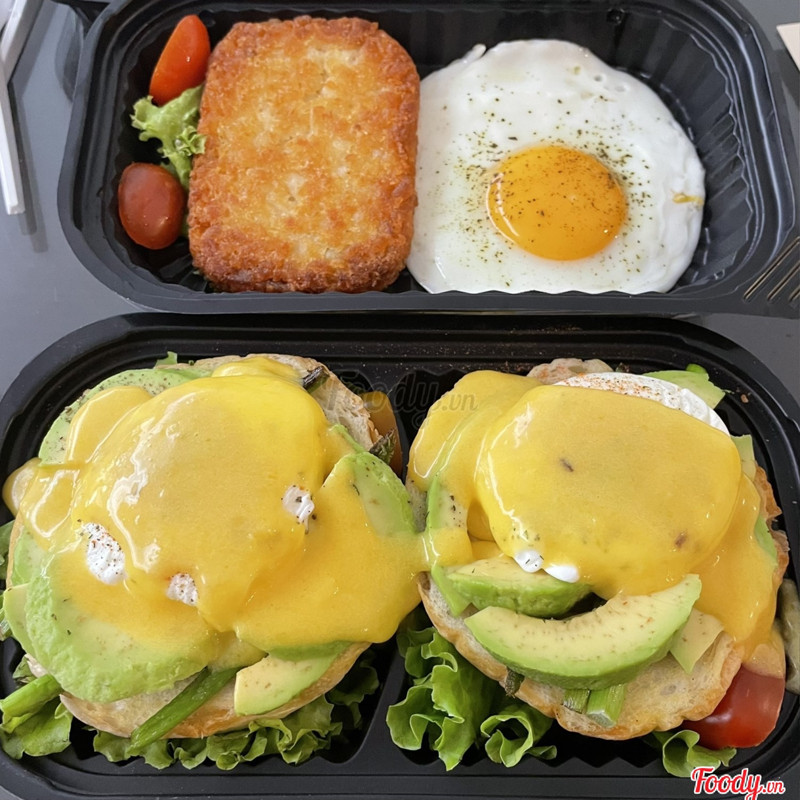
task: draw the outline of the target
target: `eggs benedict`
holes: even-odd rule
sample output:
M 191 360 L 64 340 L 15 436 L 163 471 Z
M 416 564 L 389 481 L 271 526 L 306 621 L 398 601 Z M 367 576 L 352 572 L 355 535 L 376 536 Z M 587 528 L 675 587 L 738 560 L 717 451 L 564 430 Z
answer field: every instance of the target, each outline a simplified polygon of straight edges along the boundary
M 709 747 L 758 745 L 774 727 L 784 692 L 785 658 L 780 638 L 773 630 L 777 590 L 788 562 L 787 537 L 773 526 L 779 512 L 763 469 L 755 464 L 750 437 L 732 437 L 713 407 L 723 395 L 700 372 L 673 371 L 642 376 L 613 372 L 601 361 L 560 360 L 521 375 L 482 371 L 467 374 L 432 406 L 411 448 L 406 487 L 429 537 L 458 530 L 468 537 L 473 556 L 459 565 L 435 565 L 419 579 L 420 594 L 432 623 L 470 663 L 568 730 L 606 739 L 626 739 L 709 718 L 742 672 L 773 682 L 770 718 L 754 735 L 724 734 Z
M 310 359 L 278 355 L 254 355 L 243 358 L 228 357 L 126 372 L 108 379 L 67 407 L 44 438 L 37 458 L 22 466 L 5 482 L 3 498 L 14 514 L 4 612 L 11 633 L 22 645 L 33 674 L 44 678 L 75 717 L 90 725 L 144 745 L 161 737 L 199 737 L 248 726 L 253 720 L 281 718 L 334 687 L 368 645 L 390 639 L 401 619 L 420 601 L 413 578 L 428 562 L 426 543 L 414 527 L 408 496 L 396 474 L 370 450 L 386 450 L 364 403 L 324 366 Z M 5 698 L 4 714 L 14 705 Z

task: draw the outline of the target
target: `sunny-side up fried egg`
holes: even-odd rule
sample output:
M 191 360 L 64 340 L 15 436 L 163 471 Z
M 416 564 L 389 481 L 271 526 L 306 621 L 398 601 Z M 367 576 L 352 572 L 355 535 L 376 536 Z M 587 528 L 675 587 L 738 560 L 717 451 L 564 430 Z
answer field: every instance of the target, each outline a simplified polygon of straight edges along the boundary
M 499 290 L 514 293 L 533 290 L 552 293 L 574 290 L 590 293 L 618 290 L 629 293 L 669 290 L 689 264 L 699 239 L 704 195 L 704 169 L 689 139 L 656 93 L 635 78 L 605 64 L 584 48 L 561 40 L 506 41 L 488 51 L 480 44 L 461 59 L 423 79 L 421 91 L 415 232 L 407 267 L 429 292 Z

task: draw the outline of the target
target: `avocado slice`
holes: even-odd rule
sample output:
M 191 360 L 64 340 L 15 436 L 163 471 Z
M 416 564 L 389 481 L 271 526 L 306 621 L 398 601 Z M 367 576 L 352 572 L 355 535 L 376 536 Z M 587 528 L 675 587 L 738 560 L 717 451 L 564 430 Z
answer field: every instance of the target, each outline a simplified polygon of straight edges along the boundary
M 687 620 L 701 589 L 700 579 L 695 575 L 688 575 L 679 583 L 655 594 L 631 596 L 617 595 L 592 611 L 562 620 L 545 620 L 523 615 L 504 608 L 488 607 L 467 618 L 465 623 L 477 640 L 494 656 L 512 669 L 538 681 L 567 688 L 600 689 L 629 681 L 649 664 L 663 657 L 670 645 L 675 633 Z
M 233 632 L 220 635 L 220 649 L 218 654 L 208 665 L 211 670 L 216 671 L 249 666 L 257 662 L 265 655 L 264 651 L 252 645 L 237 638 Z
M 564 615 L 577 601 L 591 593 L 591 587 L 583 582 L 569 583 L 557 579 L 542 571 L 527 573 L 512 559 L 507 556 L 494 557 L 447 570 L 447 577 L 455 590 L 480 610 L 491 606 L 506 608 L 519 613 L 537 617 L 554 617 Z
M 451 612 L 455 616 L 460 616 L 469 605 L 471 601 L 457 590 L 448 576 L 451 570 L 435 563 L 431 568 L 430 572 L 431 578 L 439 589 L 447 604 Z
M 25 609 L 27 601 L 28 589 L 28 584 L 20 584 L 8 588 L 4 591 L 2 597 L 5 619 L 10 629 L 13 638 L 17 640 L 24 651 L 31 652 L 29 638 L 27 632 Z
M 234 686 L 234 710 L 240 715 L 265 714 L 285 704 L 321 678 L 334 662 L 341 652 L 347 647 L 347 643 L 333 643 L 319 655 L 299 660 L 286 660 L 270 654 L 254 664 L 241 670 L 236 674 Z
M 691 673 L 696 663 L 712 644 L 723 630 L 721 622 L 712 615 L 692 609 L 688 620 L 675 636 L 670 646 L 669 651 L 687 673 Z
M 39 546 L 31 533 L 25 526 L 21 526 L 15 540 L 11 567 L 10 582 L 14 586 L 29 582 L 40 568 L 45 556 L 45 551 Z
M 427 514 L 426 525 L 427 529 L 450 528 L 460 528 L 466 531 L 468 528 L 467 524 L 468 510 L 443 484 L 441 471 L 434 476 L 428 489 L 427 498 Z
M 688 370 L 668 370 L 646 373 L 646 376 L 664 380 L 691 391 L 699 397 L 711 408 L 715 408 L 725 396 L 725 391 L 715 386 L 710 380 L 706 371 L 699 367 Z
M 339 470 L 347 464 L 351 471 L 351 479 L 371 523 L 376 530 L 389 535 L 400 534 L 404 535 L 417 534 L 409 496 L 402 482 L 387 463 L 368 451 L 363 450 L 346 456 L 334 467 Z
M 30 645 L 27 629 L 25 610 L 28 592 L 28 583 L 38 572 L 46 554 L 39 546 L 27 528 L 22 526 L 16 536 L 13 559 L 11 567 L 9 584 L 3 593 L 3 607 L 6 621 L 13 637 L 17 640 L 25 651 L 30 652 Z
M 76 412 L 93 396 L 106 389 L 119 386 L 140 386 L 154 396 L 164 390 L 210 373 L 199 369 L 174 370 L 150 368 L 126 370 L 102 381 L 94 387 L 83 392 L 75 401 L 65 408 L 52 424 L 41 443 L 38 454 L 43 463 L 48 464 L 63 463 L 69 426 Z
M 167 688 L 201 670 L 217 655 L 218 638 L 192 607 L 174 601 L 169 616 L 147 611 L 122 585 L 88 587 L 96 579 L 80 564 L 81 550 L 48 558 L 27 586 L 24 619 L 29 645 L 26 650 L 45 666 L 67 692 L 90 701 L 107 702 L 141 693 Z M 147 612 L 153 619 L 143 618 Z

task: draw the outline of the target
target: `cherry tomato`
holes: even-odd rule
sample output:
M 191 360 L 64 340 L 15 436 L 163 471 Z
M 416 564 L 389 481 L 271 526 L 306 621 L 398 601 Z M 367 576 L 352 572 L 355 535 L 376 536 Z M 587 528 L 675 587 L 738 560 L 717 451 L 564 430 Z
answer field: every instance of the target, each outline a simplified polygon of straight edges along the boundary
M 361 394 L 362 398 L 378 433 L 383 436 L 392 431 L 394 432 L 395 442 L 394 452 L 390 461 L 390 466 L 396 474 L 400 475 L 402 470 L 403 456 L 399 436 L 397 423 L 391 403 L 387 395 L 382 392 L 374 391 Z
M 762 675 L 742 667 L 734 678 L 727 692 L 711 715 L 701 720 L 684 722 L 683 727 L 698 732 L 701 744 L 712 749 L 727 747 L 751 747 L 762 743 L 775 727 L 784 695 L 785 684 L 783 679 L 777 676 Z
M 163 167 L 147 163 L 132 163 L 126 167 L 122 174 L 118 189 L 119 216 L 124 229 L 134 242 L 150 249 L 162 249 L 174 243 L 181 231 L 186 203 L 185 192 L 179 181 Z
M 209 35 L 205 26 L 197 15 L 187 15 L 179 21 L 169 38 L 161 54 L 151 77 L 149 92 L 156 104 L 161 105 L 177 97 L 186 90 L 199 85 L 204 81 L 211 49 Z

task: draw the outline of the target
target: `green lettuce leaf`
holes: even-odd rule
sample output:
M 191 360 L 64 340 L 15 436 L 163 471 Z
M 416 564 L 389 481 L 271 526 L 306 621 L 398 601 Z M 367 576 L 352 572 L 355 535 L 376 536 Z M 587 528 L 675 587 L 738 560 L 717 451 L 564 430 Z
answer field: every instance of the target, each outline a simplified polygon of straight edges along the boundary
M 334 738 L 343 732 L 343 723 L 336 719 L 335 705 L 320 697 L 283 719 L 252 722 L 247 729 L 212 735 L 203 739 L 183 738 L 157 741 L 142 748 L 135 748 L 129 740 L 102 731 L 96 734 L 93 741 L 94 749 L 113 762 L 122 761 L 141 756 L 149 766 L 161 769 L 178 762 L 190 770 L 206 761 L 213 761 L 219 769 L 230 770 L 240 764 L 267 755 L 278 755 L 287 763 L 300 764 L 316 752 L 329 748 Z
M 662 759 L 663 765 L 667 772 L 678 777 L 690 777 L 693 769 L 703 766 L 715 769 L 721 765 L 727 766 L 736 753 L 736 748 L 725 748 L 718 750 L 712 750 L 698 744 L 700 736 L 696 732 L 688 730 L 675 730 L 663 732 L 654 732 L 645 738 L 651 746 L 662 750 Z
M 502 764 L 507 767 L 515 766 L 526 754 L 549 760 L 557 756 L 555 745 L 536 745 L 550 727 L 551 720 L 530 706 L 513 700 L 508 705 L 485 720 L 480 729 L 482 735 L 486 737 L 485 750 L 487 755 L 493 762 Z
M 485 676 L 468 662 L 432 626 L 421 629 L 411 626 L 398 632 L 398 645 L 412 682 L 404 699 L 387 710 L 387 722 L 393 742 L 403 749 L 418 750 L 427 744 L 435 751 L 448 770 L 453 769 L 472 746 L 482 747 L 491 760 L 509 766 L 516 765 L 526 754 L 548 759 L 555 756 L 555 748 L 536 745 L 550 727 L 551 720 L 521 701 L 507 696 L 499 684 Z
M 39 756 L 60 752 L 69 747 L 72 715 L 56 697 L 34 713 L 14 718 L 5 722 L 0 729 L 0 744 L 5 752 L 13 758 L 18 759 L 24 755 Z
M 185 91 L 176 98 L 161 106 L 156 106 L 150 97 L 141 98 L 134 104 L 131 119 L 132 126 L 141 131 L 139 138 L 143 141 L 154 139 L 160 140 L 159 154 L 168 162 L 171 169 L 186 190 L 188 189 L 193 155 L 204 152 L 205 137 L 198 133 L 197 126 L 203 85 Z
M 14 522 L 14 519 L 0 526 L 0 579 L 5 580 L 7 576 L 7 562 L 10 542 L 10 538 Z

